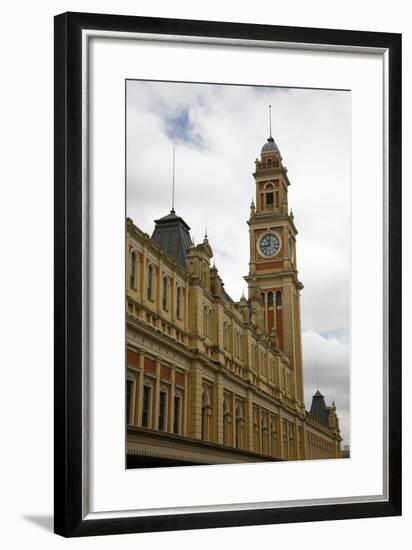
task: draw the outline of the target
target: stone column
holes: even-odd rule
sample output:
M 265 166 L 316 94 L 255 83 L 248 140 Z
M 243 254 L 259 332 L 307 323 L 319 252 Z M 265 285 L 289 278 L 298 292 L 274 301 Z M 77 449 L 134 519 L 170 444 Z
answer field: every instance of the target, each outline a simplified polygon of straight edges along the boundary
M 184 376 L 184 392 L 183 401 L 182 416 L 183 414 L 182 421 L 182 431 L 183 435 L 188 435 L 189 408 L 188 404 L 189 402 L 188 398 L 189 390 L 189 377 L 187 373 L 185 373 Z
M 245 431 L 245 440 L 246 438 L 245 445 L 245 449 L 250 451 L 254 451 L 253 442 L 253 404 L 250 392 L 248 390 L 247 397 L 245 403 L 245 424 L 246 422 Z
M 142 415 L 143 399 L 144 377 L 144 355 L 142 351 L 139 355 L 139 367 L 138 382 L 136 385 L 136 402 L 137 406 L 135 408 L 135 423 L 138 427 L 142 425 Z
M 200 365 L 194 365 L 189 377 L 189 402 L 188 435 L 193 438 L 201 439 L 202 408 L 202 370 Z
M 154 404 L 153 409 L 154 413 L 154 417 L 152 420 L 152 428 L 158 430 L 159 428 L 159 413 L 160 391 L 160 360 L 156 360 L 156 365 L 155 369 L 156 377 L 154 388 Z
M 279 425 L 278 435 L 279 445 L 279 457 L 282 458 L 286 458 L 285 454 L 284 441 L 284 431 L 283 418 L 281 414 L 279 413 L 278 419 Z
M 232 396 L 232 446 L 236 448 L 236 405 L 235 394 L 233 391 Z
M 223 437 L 223 376 L 221 373 L 217 373 L 216 378 L 214 396 L 214 401 L 213 405 L 214 407 L 215 429 L 215 441 L 220 444 L 224 444 Z
M 171 367 L 171 381 L 169 397 L 168 418 L 168 431 L 173 434 L 174 428 L 174 411 L 175 389 L 175 367 Z

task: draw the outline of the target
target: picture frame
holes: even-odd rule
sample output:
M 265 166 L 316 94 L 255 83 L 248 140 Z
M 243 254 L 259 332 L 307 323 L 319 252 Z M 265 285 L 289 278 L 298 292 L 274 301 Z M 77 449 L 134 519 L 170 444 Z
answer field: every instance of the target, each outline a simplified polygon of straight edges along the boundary
M 55 17 L 55 90 L 55 165 L 55 363 L 54 380 L 55 402 L 54 432 L 55 442 L 55 532 L 66 537 L 158 531 L 390 516 L 401 515 L 401 184 L 401 36 L 397 34 L 200 21 L 78 13 L 65 13 Z M 183 44 L 205 40 L 219 45 L 227 41 L 236 49 L 248 44 L 254 47 L 291 48 L 295 50 L 314 51 L 327 55 L 334 51 L 347 51 L 354 55 L 367 53 L 382 58 L 384 67 L 383 160 L 383 267 L 382 309 L 383 413 L 382 423 L 383 441 L 382 496 L 371 498 L 368 494 L 322 503 L 320 499 L 276 505 L 267 502 L 231 507 L 223 504 L 199 509 L 194 506 L 178 507 L 160 513 L 148 505 L 146 511 L 137 514 L 132 510 L 95 512 L 90 494 L 90 471 L 89 442 L 92 408 L 90 401 L 89 352 L 88 328 L 90 323 L 90 273 L 91 269 L 89 211 L 96 208 L 88 185 L 90 136 L 88 132 L 89 111 L 86 104 L 93 99 L 88 92 L 91 59 L 87 47 L 91 36 L 132 40 L 137 37 L 156 38 Z

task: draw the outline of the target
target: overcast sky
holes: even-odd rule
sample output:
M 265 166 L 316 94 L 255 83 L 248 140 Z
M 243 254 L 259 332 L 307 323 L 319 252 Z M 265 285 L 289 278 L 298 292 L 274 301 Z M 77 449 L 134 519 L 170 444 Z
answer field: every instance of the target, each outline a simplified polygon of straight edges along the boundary
M 306 407 L 310 409 L 311 397 L 316 390 L 316 361 L 318 365 L 319 388 L 329 405 L 335 399 L 345 445 L 349 443 L 350 249 L 350 157 L 351 105 L 350 92 L 338 91 L 156 82 L 127 81 L 127 212 L 137 226 L 151 236 L 154 225 L 153 220 L 166 215 L 171 209 L 172 181 L 172 147 L 176 146 L 176 176 L 175 211 L 188 223 L 196 243 L 202 240 L 206 229 L 218 270 L 231 297 L 237 301 L 247 286 L 242 277 L 248 273 L 249 251 L 248 219 L 255 190 L 253 175 L 254 162 L 269 134 L 268 105 L 272 104 L 272 134 L 279 148 L 290 179 L 289 206 L 293 211 L 298 232 L 297 253 L 299 277 L 304 285 L 301 295 L 303 352 Z

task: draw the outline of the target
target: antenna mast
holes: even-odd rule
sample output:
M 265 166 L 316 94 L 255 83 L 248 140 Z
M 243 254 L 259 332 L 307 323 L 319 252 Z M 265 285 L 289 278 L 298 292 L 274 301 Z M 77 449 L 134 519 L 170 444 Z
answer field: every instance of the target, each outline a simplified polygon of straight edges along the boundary
M 171 213 L 175 213 L 174 207 L 175 191 L 175 148 L 173 145 L 173 166 L 172 185 L 172 206 Z
M 269 122 L 270 136 L 268 137 L 272 137 L 272 127 L 271 110 L 271 105 L 269 105 Z

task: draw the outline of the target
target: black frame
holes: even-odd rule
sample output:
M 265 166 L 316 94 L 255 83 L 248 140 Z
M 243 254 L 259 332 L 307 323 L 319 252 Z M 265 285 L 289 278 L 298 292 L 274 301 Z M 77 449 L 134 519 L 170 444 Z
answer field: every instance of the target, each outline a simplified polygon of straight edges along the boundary
M 55 448 L 54 531 L 66 537 L 92 535 L 300 522 L 401 515 L 401 239 L 401 34 L 200 21 L 79 13 L 65 13 L 55 17 L 54 34 L 55 57 L 54 61 L 55 165 L 54 169 L 55 187 L 55 377 L 54 385 L 55 397 L 54 426 Z M 356 503 L 263 509 L 107 519 L 84 520 L 82 512 L 83 473 L 82 454 L 82 236 L 82 77 L 81 34 L 84 29 L 258 40 L 384 48 L 389 52 L 389 198 L 388 211 L 389 248 L 388 343 L 389 371 L 388 378 L 389 480 L 389 496 L 386 502 Z

